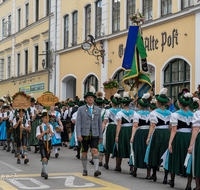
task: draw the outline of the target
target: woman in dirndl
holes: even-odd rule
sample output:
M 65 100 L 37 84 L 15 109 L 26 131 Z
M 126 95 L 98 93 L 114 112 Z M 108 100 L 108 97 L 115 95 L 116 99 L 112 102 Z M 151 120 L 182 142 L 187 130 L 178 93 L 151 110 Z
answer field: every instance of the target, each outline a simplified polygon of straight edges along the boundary
M 116 136 L 115 141 L 116 142 L 115 149 L 114 157 L 118 157 L 116 159 L 116 166 L 115 171 L 121 172 L 121 166 L 122 158 L 130 158 L 130 142 L 132 130 L 133 122 L 134 111 L 129 109 L 129 105 L 131 101 L 131 100 L 129 97 L 129 92 L 124 92 L 123 97 L 123 98 L 121 101 L 123 109 L 123 110 L 118 112 L 116 116 L 117 124 Z
M 155 98 L 151 100 L 149 107 L 149 111 L 151 112 L 155 110 L 156 109 L 157 109 L 156 103 L 156 99 Z
M 112 108 L 108 109 L 106 109 L 106 112 L 104 116 L 104 120 L 102 124 L 102 131 L 104 131 L 105 135 L 104 143 L 105 151 L 105 163 L 103 166 L 104 168 L 109 169 L 109 162 L 110 154 L 114 153 L 113 152 L 113 148 L 114 148 L 116 132 L 117 124 L 116 116 L 119 111 L 121 111 L 118 107 L 121 103 L 121 99 L 120 95 L 116 93 L 115 95 L 111 96 L 110 101 L 111 99 L 111 102 Z M 106 126 L 107 124 L 107 128 Z
M 146 179 L 149 179 L 150 177 L 150 173 L 151 169 L 144 161 L 147 146 L 146 144 L 146 140 L 148 136 L 150 124 L 149 120 L 149 116 L 150 112 L 145 109 L 148 107 L 149 107 L 150 93 L 146 93 L 148 94 L 144 94 L 142 98 L 140 98 L 137 100 L 139 111 L 134 113 L 133 124 L 134 122 L 132 129 L 132 135 L 130 141 L 132 144 L 132 152 L 130 162 L 132 161 L 132 163 L 134 167 L 133 176 L 136 177 L 137 177 L 137 169 L 139 168 L 143 169 L 147 169 L 147 174 Z
M 190 154 L 194 154 L 191 156 L 194 156 L 193 160 L 194 160 L 193 166 L 194 170 L 193 173 L 194 171 L 195 180 L 196 184 L 196 188 L 193 189 L 196 190 L 200 190 L 200 110 L 199 110 L 195 112 L 193 116 L 192 136 L 189 148 L 188 149 L 188 153 Z
M 188 150 L 189 144 L 190 146 L 191 134 L 191 130 L 193 117 L 193 113 L 191 111 L 187 110 L 187 108 L 191 103 L 192 105 L 193 98 L 192 100 L 193 95 L 190 93 L 179 93 L 178 96 L 178 105 L 180 109 L 180 110 L 174 113 L 172 113 L 170 121 L 172 128 L 171 134 L 169 142 L 169 156 L 168 169 L 171 174 L 171 180 L 169 181 L 169 185 L 174 188 L 175 176 L 176 175 L 180 175 L 185 176 L 186 174 L 186 169 L 184 165 L 185 160 Z M 190 173 L 188 176 L 188 180 L 186 190 L 192 190 L 191 187 L 192 176 Z
M 161 166 L 162 160 L 161 158 L 168 148 L 168 146 L 170 135 L 169 125 L 171 114 L 171 112 L 167 110 L 166 109 L 165 107 L 167 103 L 169 103 L 170 99 L 166 96 L 167 92 L 166 88 L 162 89 L 159 94 L 155 96 L 157 101 L 156 102 L 157 108 L 159 109 L 156 109 L 150 113 L 150 121 L 151 125 L 149 131 L 148 137 L 146 142 L 149 147 L 147 150 L 145 157 L 145 162 L 150 166 L 153 168 L 153 175 L 149 178 L 157 182 L 157 175 L 156 177 L 157 167 Z M 166 169 L 163 183 L 167 185 L 167 178 L 168 172 Z
M 61 141 L 61 137 L 60 134 L 63 130 L 63 126 L 61 121 L 60 118 L 61 118 L 60 113 L 54 110 L 55 106 L 51 106 L 49 114 L 49 124 L 51 124 L 53 126 L 54 134 L 52 138 L 52 145 L 54 148 L 55 153 L 55 157 L 56 159 L 59 155 L 58 152 L 58 146 L 61 146 L 62 145 Z

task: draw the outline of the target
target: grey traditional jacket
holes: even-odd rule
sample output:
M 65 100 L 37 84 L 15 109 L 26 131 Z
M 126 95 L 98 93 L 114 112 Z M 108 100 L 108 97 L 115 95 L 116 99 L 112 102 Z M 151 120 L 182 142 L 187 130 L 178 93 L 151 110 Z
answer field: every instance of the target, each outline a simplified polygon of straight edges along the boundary
M 92 136 L 96 137 L 103 138 L 102 131 L 102 124 L 101 111 L 98 107 L 94 106 L 93 113 L 93 119 L 92 116 L 90 114 L 89 108 L 85 105 L 78 109 L 78 112 L 76 120 L 76 128 L 77 136 L 89 136 L 90 132 L 90 128 L 92 131 Z

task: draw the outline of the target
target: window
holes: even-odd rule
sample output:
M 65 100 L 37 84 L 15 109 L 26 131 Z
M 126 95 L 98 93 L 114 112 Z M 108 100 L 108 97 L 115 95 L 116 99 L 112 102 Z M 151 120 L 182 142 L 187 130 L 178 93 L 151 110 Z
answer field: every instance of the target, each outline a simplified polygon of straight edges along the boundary
M 22 8 L 18 9 L 18 31 L 22 30 L 21 29 L 21 9 Z
M 25 12 L 26 10 L 25 17 L 25 26 L 28 26 L 29 24 L 29 4 L 28 2 L 25 6 Z
M 78 12 L 77 11 L 73 13 L 73 30 L 72 34 L 73 36 L 72 41 L 72 45 L 76 45 L 77 44 L 78 34 Z
M 186 8 L 194 5 L 194 0 L 183 0 L 181 1 L 182 5 L 182 9 L 185 9 Z
M 11 29 L 11 15 L 9 15 L 8 18 L 8 36 L 10 36 L 12 34 Z
M 118 71 L 114 77 L 114 79 L 116 79 L 119 84 L 119 91 L 118 92 L 121 96 L 122 97 L 123 97 L 123 93 L 125 89 L 124 88 L 121 83 L 125 72 L 124 70 L 119 70 L 121 71 Z
M 2 39 L 6 38 L 5 37 L 5 19 L 2 19 Z
M 89 90 L 90 85 L 92 85 L 95 89 L 97 93 L 98 89 L 98 80 L 94 75 L 90 75 L 86 80 L 84 86 L 84 93 L 87 93 Z
M 46 0 L 46 16 L 48 16 L 50 11 L 49 12 L 49 7 L 50 3 L 49 5 L 50 1 L 49 3 L 50 0 Z
M 162 3 L 162 5 L 161 5 L 162 7 L 162 16 L 172 13 L 172 0 L 162 0 L 161 4 Z
M 25 74 L 28 74 L 28 50 L 25 50 Z
M 112 24 L 113 28 L 112 31 L 115 32 L 119 31 L 120 29 L 120 1 L 122 0 L 113 0 L 113 19 L 112 17 L 113 21 L 113 26 Z
M 69 15 L 67 15 L 66 17 L 65 15 L 64 22 L 64 48 L 67 48 L 69 44 Z
M 48 56 L 48 52 L 49 46 L 47 41 L 45 44 L 45 46 L 46 50 L 45 48 L 46 54 L 46 68 L 48 68 L 49 60 Z
M 7 64 L 8 68 L 7 66 L 8 72 L 8 78 L 11 78 L 11 57 L 8 57 Z
M 39 47 L 37 46 L 35 46 L 35 71 L 38 71 L 39 69 L 39 61 L 38 63 L 39 55 Z
M 95 33 L 96 37 L 100 37 L 101 36 L 101 32 L 102 20 L 102 0 L 101 0 L 97 2 L 96 5 L 96 28 Z
M 4 80 L 4 59 L 0 59 L 0 80 Z
M 91 33 L 91 5 L 89 5 L 86 7 L 85 14 L 85 37 Z
M 131 24 L 130 17 L 132 17 L 135 13 L 136 5 L 136 1 L 134 0 L 127 0 L 127 29 Z
M 19 54 L 17 54 L 17 76 L 20 76 L 20 69 L 21 59 L 21 55 Z
M 40 20 L 39 19 L 39 0 L 37 0 L 35 1 L 36 5 L 35 4 L 36 7 L 36 21 Z
M 144 0 L 143 3 L 144 7 L 143 5 L 143 12 L 146 19 L 145 18 L 146 22 L 148 20 L 152 20 L 153 16 L 153 1 L 151 0 Z
M 178 93 L 180 92 L 183 87 L 186 87 L 190 89 L 190 67 L 188 63 L 183 60 L 179 59 L 169 63 L 164 72 L 164 87 L 168 88 L 168 97 L 169 95 L 172 99 L 172 102 L 176 100 L 177 98 Z

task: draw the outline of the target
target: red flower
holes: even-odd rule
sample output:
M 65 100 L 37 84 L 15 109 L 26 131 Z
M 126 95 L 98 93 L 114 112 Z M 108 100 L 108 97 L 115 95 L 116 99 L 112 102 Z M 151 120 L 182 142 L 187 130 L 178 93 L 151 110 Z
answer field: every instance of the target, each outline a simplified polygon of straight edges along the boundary
M 15 100 L 15 98 L 12 99 Z
M 30 97 L 31 96 L 28 96 L 28 100 Z
M 55 118 L 55 115 L 52 115 L 53 118 Z

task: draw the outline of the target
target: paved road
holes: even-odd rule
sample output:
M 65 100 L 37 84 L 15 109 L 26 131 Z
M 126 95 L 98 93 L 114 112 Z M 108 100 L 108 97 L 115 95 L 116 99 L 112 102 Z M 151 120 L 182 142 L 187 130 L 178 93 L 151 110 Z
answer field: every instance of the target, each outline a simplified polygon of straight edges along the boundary
M 113 171 L 115 166 L 115 160 L 113 159 L 110 160 L 110 170 L 105 170 L 104 168 L 100 168 L 102 175 L 98 178 L 93 178 L 94 169 L 88 161 L 88 168 L 89 176 L 85 177 L 82 176 L 82 168 L 81 161 L 75 158 L 76 152 L 62 146 L 59 152 L 60 156 L 57 159 L 53 157 L 54 153 L 52 153 L 52 157 L 49 162 L 48 167 L 49 179 L 45 180 L 40 177 L 41 168 L 40 155 L 32 152 L 34 151 L 28 152 L 28 157 L 31 161 L 26 165 L 22 164 L 20 165 L 16 164 L 16 159 L 13 154 L 7 152 L 2 150 L 2 147 L 0 147 L 0 172 L 1 176 L 0 183 L 0 189 L 6 190 L 27 189 L 60 189 L 87 190 L 85 189 L 94 190 L 111 190 L 109 189 L 118 190 L 125 190 L 129 189 L 134 190 L 167 190 L 172 189 L 167 185 L 162 185 L 163 176 L 163 172 L 158 172 L 158 178 L 157 182 L 149 181 L 144 179 L 146 176 L 146 170 L 138 170 L 137 179 L 129 175 L 129 167 L 127 163 L 128 159 L 124 159 L 122 165 L 122 172 L 118 173 Z M 186 185 L 186 178 L 178 177 L 177 175 L 176 180 L 175 189 L 184 189 Z M 193 183 L 193 189 L 195 186 L 194 181 Z M 16 174 L 13 180 L 13 174 Z M 23 158 L 22 161 L 23 164 Z

